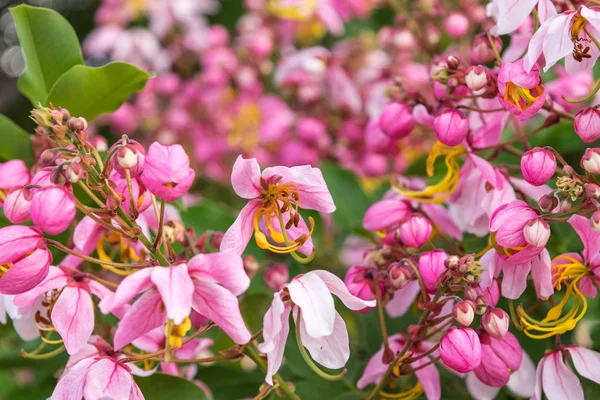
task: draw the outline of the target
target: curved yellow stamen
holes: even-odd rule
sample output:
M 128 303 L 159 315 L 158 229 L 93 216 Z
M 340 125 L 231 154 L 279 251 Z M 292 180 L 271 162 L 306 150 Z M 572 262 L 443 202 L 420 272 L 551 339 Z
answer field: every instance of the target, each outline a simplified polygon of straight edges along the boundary
M 104 242 L 108 240 L 102 237 L 98 243 L 96 247 L 97 254 L 99 259 L 108 262 L 112 262 L 112 260 L 104 250 Z M 120 257 L 126 259 L 128 258 L 138 262 L 139 258 L 131 248 L 125 244 L 121 238 L 120 246 L 121 254 L 124 255 L 126 254 L 127 257 Z M 102 267 L 118 275 L 122 276 L 126 276 L 131 274 L 135 272 L 135 270 L 123 270 L 110 265 L 105 264 L 101 264 Z
M 532 89 L 529 89 L 518 86 L 511 82 L 508 82 L 505 89 L 504 100 L 513 104 L 521 111 L 525 110 L 538 100 L 541 96 L 543 89 L 539 85 Z M 531 93 L 535 90 L 535 94 Z
M 306 0 L 294 1 L 298 4 L 284 4 L 286 3 L 290 3 L 290 0 L 269 0 L 267 8 L 270 13 L 280 18 L 298 21 L 302 21 L 308 19 L 315 11 L 317 4 L 317 0 Z
M 392 399 L 411 400 L 415 400 L 419 398 L 424 392 L 423 386 L 420 382 L 416 382 L 418 383 L 412 388 L 406 391 L 399 393 L 389 393 L 382 390 L 378 394 L 383 398 Z
M 458 162 L 458 158 L 466 153 L 465 147 L 460 146 L 448 147 L 437 141 L 427 159 L 426 166 L 427 175 L 431 178 L 434 174 L 434 164 L 437 158 L 441 156 L 445 156 L 445 163 L 447 170 L 445 177 L 437 184 L 428 186 L 424 190 L 415 191 L 401 188 L 394 186 L 395 191 L 413 200 L 423 203 L 435 203 L 440 204 L 456 190 L 458 186 L 460 173 L 460 166 Z

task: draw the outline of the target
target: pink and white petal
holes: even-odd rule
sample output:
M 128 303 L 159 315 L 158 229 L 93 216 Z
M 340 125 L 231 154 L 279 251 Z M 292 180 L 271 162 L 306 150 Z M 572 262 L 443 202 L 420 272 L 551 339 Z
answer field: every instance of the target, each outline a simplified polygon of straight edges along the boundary
M 547 185 L 533 186 L 523 179 L 512 177 L 510 177 L 510 182 L 518 189 L 533 200 L 538 201 L 543 196 L 551 193 L 552 189 Z
M 546 62 L 543 72 L 547 72 L 556 62 L 572 53 L 574 45 L 571 39 L 570 26 L 575 13 L 565 14 L 564 13 L 559 15 L 550 22 L 550 20 L 546 23 L 550 23 L 548 30 L 543 42 L 543 51 Z
M 497 30 L 493 33 L 497 35 L 502 35 L 510 33 L 516 30 L 530 14 L 539 0 L 504 0 L 498 2 L 499 12 L 497 18 Z
M 236 194 L 241 197 L 247 199 L 252 199 L 258 197 L 263 190 L 260 182 L 261 177 L 260 166 L 255 158 L 245 159 L 240 155 L 236 160 L 233 166 L 231 179 L 233 188 Z
M 151 353 L 158 351 L 162 349 L 165 339 L 164 326 L 160 326 L 135 339 L 132 343 L 134 346 L 146 352 Z
M 497 252 L 495 249 L 491 249 L 484 254 L 481 258 L 480 261 L 484 269 L 481 278 L 480 284 L 481 288 L 485 289 L 491 286 L 494 280 L 499 274 L 501 269 L 500 262 L 501 262 Z
M 263 333 L 264 343 L 260 344 L 260 350 L 265 353 L 272 351 L 275 345 L 275 340 L 278 336 L 284 325 L 289 325 L 289 321 L 281 319 L 286 308 L 290 308 L 285 306 L 281 299 L 281 292 L 276 292 L 274 295 L 273 302 L 265 314 L 263 321 Z M 289 310 L 287 310 L 288 314 Z
M 522 362 L 520 367 L 517 371 L 513 372 L 507 386 L 512 392 L 523 398 L 531 398 L 535 393 L 535 387 L 530 384 L 536 380 L 536 369 L 533 362 L 527 353 L 523 352 Z
M 495 170 L 493 166 L 487 161 L 473 154 L 469 154 L 468 157 L 479 171 L 482 179 L 484 179 L 489 183 L 496 189 L 502 189 L 503 182 L 497 178 Z
M 583 347 L 575 346 L 569 346 L 568 349 L 572 359 L 575 368 L 580 375 L 599 384 L 600 384 L 600 354 L 592 350 Z
M 240 312 L 238 300 L 229 290 L 214 282 L 194 280 L 193 308 L 198 312 L 214 322 L 228 335 L 238 344 L 245 344 L 250 340 L 251 335 L 246 326 Z
M 200 254 L 195 256 L 188 261 L 187 265 L 190 276 L 199 278 L 204 277 L 208 277 L 215 280 L 234 294 L 238 296 L 244 293 L 248 288 L 250 284 L 250 280 L 244 269 L 242 258 L 238 254 L 219 252 L 218 253 Z
M 415 373 L 424 390 L 427 400 L 439 400 L 441 397 L 441 391 L 440 376 L 435 364 L 432 364 L 425 367 L 418 369 Z M 424 357 L 410 364 L 415 369 L 430 362 L 430 357 Z
M 159 267 L 153 268 L 151 279 L 160 294 L 167 313 L 168 318 L 172 320 L 177 325 L 181 324 L 191 312 L 192 298 L 194 290 L 194 286 L 191 278 L 188 273 L 187 264 L 178 264 L 178 265 L 167 267 Z
M 33 253 L 17 262 L 0 278 L 0 293 L 5 294 L 20 294 L 32 289 L 45 279 L 48 273 L 51 260 L 51 253 L 46 249 L 36 249 Z
M 336 311 L 335 311 L 333 298 L 327 286 L 317 273 L 307 273 L 299 278 L 295 279 L 287 286 L 292 300 L 301 310 L 301 318 L 305 321 L 308 334 L 315 338 L 330 335 L 333 331 Z M 365 307 L 364 304 L 361 309 Z
M 414 302 L 420 291 L 420 287 L 418 281 L 411 281 L 403 288 L 395 291 L 393 297 L 390 301 L 386 306 L 386 311 L 390 317 L 394 318 L 402 316 L 407 312 L 410 307 Z
M 543 44 L 551 24 L 556 17 L 552 17 L 541 25 L 532 37 L 528 47 L 528 51 L 524 59 L 523 67 L 528 74 L 537 62 L 543 52 Z
M 80 222 L 76 226 L 73 233 L 73 242 L 80 253 L 86 255 L 91 254 L 96 247 L 104 232 L 105 228 L 88 216 L 84 216 Z
M 305 275 L 315 274 L 324 282 L 328 290 L 339 298 L 344 304 L 348 308 L 352 310 L 361 310 L 367 307 L 375 307 L 376 303 L 375 300 L 369 301 L 361 299 L 351 294 L 346 286 L 340 278 L 330 272 L 323 270 L 313 270 Z
M 22 294 L 15 296 L 13 303 L 18 307 L 26 307 L 37 301 L 41 295 L 53 289 L 61 288 L 67 285 L 67 277 L 61 269 L 53 266 L 49 266 L 48 274 L 44 280 L 34 288 Z
M 431 221 L 434 221 L 435 225 L 445 233 L 457 240 L 462 240 L 462 232 L 458 226 L 451 217 L 446 208 L 441 205 L 437 204 L 422 204 L 422 208 L 426 215 L 429 217 Z
M 557 15 L 557 11 L 554 5 L 551 0 L 539 0 L 537 4 L 537 9 L 538 13 L 539 23 L 542 24 L 548 20 L 548 19 L 553 17 Z
M 562 355 L 560 351 L 556 351 L 547 356 L 542 373 L 542 382 L 544 393 L 549 400 L 584 400 L 584 395 L 583 390 L 578 378 L 570 368 L 564 363 Z
M 256 212 L 262 205 L 263 201 L 256 199 L 249 201 L 247 205 L 243 208 L 233 224 L 229 228 L 225 233 L 221 241 L 220 251 L 224 253 L 232 253 L 240 256 L 244 251 L 251 238 L 254 231 L 254 216 Z
M 166 322 L 166 313 L 160 296 L 157 291 L 152 290 L 143 294 L 129 309 L 122 318 L 117 327 L 114 338 L 114 349 L 118 350 L 144 334 L 160 326 Z
M 543 400 L 543 395 L 542 380 L 544 365 L 548 359 L 545 355 L 539 362 L 536 369 L 536 374 L 534 391 L 534 395 L 532 396 L 532 400 Z
M 579 290 L 585 295 L 591 298 L 595 298 L 597 296 L 598 290 L 593 279 L 592 278 L 588 276 L 584 276 L 579 282 Z
M 0 265 L 4 265 L 13 261 L 34 250 L 38 247 L 38 241 L 33 239 L 39 239 L 41 234 L 37 229 L 28 226 L 16 225 L 10 225 L 0 230 Z
M 527 285 L 527 278 L 531 268 L 531 263 L 519 264 L 512 264 L 501 262 L 502 264 L 503 277 L 502 284 L 502 295 L 507 298 L 512 299 L 518 299 L 526 289 Z
M 106 314 L 130 301 L 140 293 L 152 287 L 151 276 L 154 268 L 146 268 L 128 276 L 122 280 L 116 291 L 114 296 L 108 296 L 99 303 L 99 307 L 102 313 Z
M 63 340 L 66 349 L 69 354 L 74 354 L 80 350 L 88 341 L 93 331 L 94 325 L 94 318 L 93 303 L 90 295 L 86 290 L 76 287 L 67 286 L 63 290 L 52 310 L 51 317 L 52 323 Z
M 90 289 L 91 293 L 97 297 L 101 300 L 108 296 L 110 296 L 114 295 L 114 292 L 113 292 L 109 289 L 100 283 L 96 281 L 92 280 L 87 280 L 86 282 Z
M 99 400 L 103 399 L 120 400 L 129 400 L 129 396 L 133 380 L 131 374 L 123 367 L 118 363 L 108 358 L 102 358 L 91 366 L 87 375 L 84 387 L 84 396 L 86 400 Z
M 383 349 L 381 349 L 373 355 L 369 361 L 361 377 L 357 383 L 357 388 L 362 389 L 371 384 L 378 383 L 384 375 L 388 367 L 389 366 L 382 363 Z
M 131 391 L 129 396 L 129 400 L 145 400 L 145 398 L 142 393 L 135 381 L 134 380 L 131 387 Z
M 281 328 L 277 330 L 271 329 L 271 333 L 267 342 L 259 345 L 259 350 L 267 354 L 268 365 L 265 380 L 268 384 L 273 385 L 272 377 L 278 371 L 282 364 L 286 341 L 289 333 L 289 316 L 292 308 L 286 305 L 278 317 L 277 325 Z
M 97 360 L 87 358 L 80 361 L 65 371 L 64 375 L 59 380 L 50 399 L 53 400 L 81 400 L 84 395 L 84 386 L 89 369 Z
M 490 386 L 485 384 L 479 380 L 475 374 L 472 372 L 467 374 L 466 381 L 467 390 L 473 399 L 478 400 L 494 400 L 499 392 L 500 392 L 500 388 Z
M 68 369 L 72 367 L 79 362 L 87 358 L 92 359 L 96 359 L 99 355 L 99 350 L 92 344 L 88 342 L 80 348 L 78 352 L 70 356 L 67 362 L 66 367 Z M 92 343 L 94 338 L 93 337 L 90 340 Z
M 600 262 L 600 232 L 598 232 L 593 228 L 589 219 L 580 215 L 574 215 L 568 219 L 569 223 L 577 233 L 583 242 L 584 248 L 582 253 L 584 260 L 588 262 L 592 265 L 596 265 L 596 263 Z
M 344 321 L 336 311 L 335 318 L 334 329 L 331 335 L 315 338 L 308 334 L 305 325 L 303 318 L 300 322 L 300 333 L 303 345 L 308 349 L 313 360 L 322 365 L 328 368 L 337 369 L 344 367 L 350 356 L 349 339 L 347 329 Z
M 534 282 L 535 289 L 538 297 L 544 299 L 552 295 L 554 291 L 552 280 L 552 271 L 551 273 L 552 262 L 548 252 L 545 248 L 538 257 L 534 257 L 531 262 L 532 267 L 531 268 L 532 277 Z

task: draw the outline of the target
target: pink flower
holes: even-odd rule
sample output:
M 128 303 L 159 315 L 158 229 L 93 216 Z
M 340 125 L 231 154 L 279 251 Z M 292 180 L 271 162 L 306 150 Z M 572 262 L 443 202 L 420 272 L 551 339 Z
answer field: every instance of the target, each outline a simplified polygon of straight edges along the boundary
M 366 301 L 371 301 L 376 299 L 374 288 L 374 277 L 378 272 L 376 268 L 371 266 L 353 266 L 348 270 L 344 279 L 344 282 L 350 293 L 354 296 Z M 379 280 L 380 289 L 380 293 L 384 293 L 385 288 L 385 284 L 383 280 Z M 366 312 L 372 308 L 368 307 L 362 310 L 357 310 L 360 312 Z
M 116 400 L 143 400 L 144 396 L 133 379 L 132 372 L 138 375 L 147 375 L 139 368 L 133 364 L 119 362 L 126 357 L 123 353 L 115 352 L 102 338 L 96 338 L 92 344 L 87 344 L 76 354 L 72 355 L 68 362 L 65 370 L 59 380 L 50 399 L 55 400 L 93 400 L 110 398 Z
M 116 172 L 118 172 L 123 177 L 127 176 L 125 170 L 129 170 L 132 178 L 140 176 L 144 169 L 145 161 L 145 148 L 135 140 L 128 139 L 127 144 L 122 146 L 122 140 L 116 141 L 109 151 L 115 151 L 115 153 L 111 159 L 111 163 Z
M 433 364 L 421 368 L 417 368 L 430 362 L 430 356 L 425 356 L 410 364 L 412 368 L 417 369 L 415 374 L 422 386 L 427 400 L 439 400 L 441 397 L 441 389 L 439 372 Z M 384 350 L 383 345 L 380 350 L 371 357 L 362 375 L 357 384 L 358 389 L 363 389 L 370 384 L 377 384 L 384 376 L 389 365 L 383 363 L 382 358 Z M 399 352 L 405 345 L 407 338 L 401 334 L 396 334 L 389 337 L 389 345 L 393 353 Z M 421 342 L 417 345 L 413 345 L 410 350 L 411 354 L 415 357 L 417 357 L 429 350 L 432 345 L 426 342 Z
M 134 205 L 138 213 L 142 213 L 149 208 L 152 203 L 151 195 L 139 178 L 132 178 L 131 183 Z M 131 202 L 129 197 L 129 193 L 127 179 L 122 177 L 117 171 L 113 171 L 110 176 L 110 180 L 115 183 L 114 191 L 120 196 L 122 201 L 119 205 L 124 209 L 126 213 L 130 214 Z M 111 198 L 107 198 L 107 206 L 116 208 L 114 204 L 111 204 Z
M 579 380 L 563 357 L 568 354 L 571 358 L 576 371 L 582 376 L 596 383 L 600 384 L 600 354 L 592 350 L 578 346 L 565 346 L 557 349 L 546 354 L 539 363 L 536 371 L 535 400 L 541 400 L 544 393 L 548 400 L 561 400 L 565 399 L 576 400 L 582 400 L 585 398 L 582 386 Z
M 14 224 L 19 224 L 24 222 L 30 218 L 30 210 L 32 195 L 30 190 L 21 186 L 16 186 L 9 191 L 4 200 L 3 208 L 6 218 Z
M 518 370 L 514 371 L 510 374 L 510 378 L 506 386 L 511 392 L 522 398 L 531 398 L 534 394 L 534 388 L 531 384 L 535 379 L 535 366 L 529 356 L 524 352 L 521 365 Z M 466 381 L 466 385 L 470 395 L 477 400 L 486 400 L 496 398 L 501 389 L 500 387 L 490 386 L 479 380 L 475 374 L 472 372 L 467 375 Z
M 473 321 L 475 314 L 476 305 L 470 300 L 464 300 L 454 305 L 452 314 L 453 314 L 454 319 L 462 325 L 468 327 Z
M 403 103 L 394 102 L 386 105 L 379 119 L 379 126 L 382 132 L 393 139 L 400 139 L 409 135 L 412 131 L 415 125 L 415 120 L 409 108 Z
M 468 88 L 473 91 L 477 91 L 484 88 L 488 83 L 488 76 L 487 71 L 481 64 L 476 66 L 471 66 L 467 68 L 465 76 L 465 82 Z
M 189 158 L 182 147 L 179 145 L 171 145 L 165 146 L 155 142 L 150 146 L 146 155 L 144 170 L 141 176 L 142 181 L 148 190 L 158 197 L 168 201 L 173 201 L 184 195 L 189 189 L 194 179 L 195 175 L 194 170 L 189 167 Z
M 499 308 L 494 308 L 488 310 L 483 316 L 481 320 L 481 324 L 485 331 L 493 337 L 497 339 L 501 339 L 505 336 L 508 331 L 510 323 L 510 319 L 507 313 L 503 310 Z
M 38 189 L 33 192 L 30 210 L 32 222 L 46 233 L 56 235 L 65 231 L 76 216 L 76 209 L 74 196 L 69 189 L 63 186 L 53 185 Z
M 527 73 L 523 66 L 523 61 L 522 59 L 512 63 L 504 62 L 498 74 L 498 85 L 499 93 L 497 97 L 503 107 L 522 121 L 526 120 L 538 112 L 542 107 L 546 99 L 546 92 L 542 86 L 539 70 L 537 66 L 533 66 Z
M 272 377 L 279 369 L 283 360 L 283 355 L 289 330 L 289 316 L 292 311 L 295 323 L 300 323 L 299 328 L 302 342 L 316 362 L 328 368 L 336 369 L 344 366 L 349 357 L 349 341 L 345 323 L 335 309 L 332 293 L 339 297 L 346 307 L 355 310 L 361 310 L 367 307 L 375 307 L 375 301 L 364 301 L 350 294 L 343 282 L 337 277 L 329 272 L 321 270 L 316 270 L 296 277 L 280 291 L 275 293 L 273 303 L 265 315 L 263 332 L 264 342 L 259 345 L 259 350 L 267 355 L 268 365 L 265 381 L 272 385 Z
M 320 170 L 307 165 L 289 168 L 285 167 L 266 168 L 262 173 L 256 159 L 243 159 L 240 155 L 233 166 L 232 177 L 232 186 L 237 195 L 250 201 L 241 211 L 233 225 L 226 231 L 221 244 L 221 251 L 241 255 L 253 235 L 259 247 L 279 253 L 286 253 L 299 250 L 305 254 L 311 254 L 314 249 L 310 238 L 314 221 L 310 220 L 310 230 L 296 209 L 297 205 L 306 209 L 312 209 L 325 213 L 335 212 L 335 206 Z M 275 245 L 268 241 L 267 236 L 259 226 L 259 222 L 265 225 L 264 230 Z
M 52 324 L 61 337 L 68 353 L 72 355 L 76 353 L 88 342 L 94 327 L 94 308 L 91 293 L 102 299 L 112 292 L 94 280 L 84 278 L 84 275 L 76 271 L 61 267 L 51 266 L 47 276 L 41 283 L 31 290 L 15 297 L 14 304 L 19 307 L 26 307 L 30 306 L 46 293 L 56 289 L 58 295 L 53 295 L 46 301 L 52 303 L 52 312 L 50 316 Z
M 524 153 L 521 159 L 521 170 L 526 181 L 535 186 L 539 186 L 544 184 L 553 177 L 556 172 L 557 165 L 555 155 L 549 150 L 537 147 Z
M 546 72 L 561 59 L 565 57 L 565 69 L 569 75 L 592 68 L 600 54 L 600 50 L 594 45 L 593 40 L 600 36 L 600 12 L 581 5 L 576 11 L 569 10 L 548 19 L 538 29 L 531 39 L 526 57 L 524 59 L 524 69 L 528 72 L 533 70 L 539 58 L 543 55 L 545 60 L 544 72 Z
M 469 131 L 469 121 L 461 111 L 453 109 L 449 109 L 436 116 L 433 122 L 434 130 L 439 141 L 448 146 L 456 146 L 463 142 Z
M 481 347 L 479 339 L 475 331 L 469 328 L 462 328 L 452 327 L 441 337 L 439 350 L 441 358 L 445 365 L 458 372 L 464 373 L 472 370 L 479 366 L 482 360 Z
M 446 270 L 444 263 L 448 256 L 448 255 L 444 250 L 439 249 L 431 251 L 423 252 L 419 258 L 418 269 L 426 289 L 430 293 L 436 293 L 438 286 L 438 279 Z
M 594 107 L 588 107 L 577 113 L 574 119 L 574 129 L 578 136 L 586 143 L 592 143 L 600 138 L 600 111 Z
M 115 334 L 115 348 L 119 349 L 147 332 L 160 326 L 168 319 L 172 320 L 174 325 L 183 325 L 190 314 L 192 309 L 219 325 L 236 343 L 243 344 L 248 342 L 251 336 L 246 327 L 240 314 L 237 297 L 247 290 L 250 281 L 244 271 L 241 257 L 231 254 L 212 253 L 198 255 L 189 260 L 187 264 L 180 264 L 173 266 L 147 268 L 128 276 L 122 281 L 114 295 L 101 300 L 100 309 L 105 313 L 117 309 L 130 301 L 139 294 L 143 293 L 126 312 L 123 316 Z
M 390 198 L 378 201 L 371 206 L 367 210 L 363 219 L 363 227 L 368 230 L 373 231 L 380 231 L 389 232 L 395 230 L 410 214 L 412 210 L 411 206 L 406 200 Z
M 11 160 L 4 163 L 0 163 L 0 207 L 3 203 L 4 197 L 9 190 L 16 186 L 24 186 L 28 184 L 31 178 L 29 170 L 23 161 L 19 160 Z
M 400 239 L 406 247 L 420 248 L 422 246 L 429 240 L 432 230 L 432 225 L 428 218 L 418 213 L 414 213 L 399 227 Z
M 52 258 L 51 254 L 47 247 L 43 236 L 37 228 L 17 225 L 0 228 L 0 293 L 5 294 L 19 294 L 27 291 L 33 288 L 46 278 Z
M 541 23 L 545 21 L 549 18 L 556 15 L 557 12 L 551 0 L 492 0 L 487 6 L 487 14 L 496 21 L 496 25 L 491 29 L 491 33 L 495 35 L 502 35 L 511 33 L 521 26 L 537 5 L 537 13 Z
M 500 255 L 508 262 L 512 264 L 523 263 L 530 260 L 535 256 L 544 250 L 544 246 L 537 247 L 530 244 L 525 237 L 524 230 L 527 223 L 531 220 L 536 220 L 539 216 L 539 212 L 530 207 L 528 204 L 520 200 L 515 200 L 497 208 L 492 215 L 490 219 L 489 230 L 495 234 L 494 239 L 496 244 L 504 253 Z
M 517 371 L 520 367 L 523 356 L 523 352 L 519 343 L 515 336 L 509 332 L 501 339 L 497 339 L 484 332 L 480 336 L 479 340 L 481 344 L 481 362 L 479 366 L 474 369 L 474 373 L 480 381 L 487 385 L 495 387 L 500 387 L 506 385 L 510 378 L 511 371 Z

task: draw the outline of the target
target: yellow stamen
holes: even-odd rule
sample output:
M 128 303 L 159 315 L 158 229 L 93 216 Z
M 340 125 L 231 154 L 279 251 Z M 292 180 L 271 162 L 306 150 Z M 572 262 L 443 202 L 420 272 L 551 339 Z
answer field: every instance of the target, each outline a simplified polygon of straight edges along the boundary
M 173 326 L 169 335 L 168 329 L 168 325 L 165 326 L 165 334 L 167 337 L 172 348 L 181 347 L 182 345 L 182 338 L 184 338 L 189 330 L 191 330 L 192 326 L 190 318 L 186 316 L 186 318 L 181 324 L 177 325 L 173 325 Z
M 437 184 L 428 186 L 424 189 L 419 191 L 414 191 L 394 186 L 394 190 L 410 199 L 423 203 L 435 203 L 440 204 L 457 189 L 459 181 L 460 166 L 458 162 L 458 158 L 466 153 L 465 147 L 459 146 L 449 147 L 444 145 L 440 142 L 436 142 L 427 159 L 426 170 L 429 177 L 432 177 L 434 173 L 434 164 L 436 159 L 440 156 L 444 156 L 447 169 L 445 177 Z
M 1 277 L 12 267 L 13 263 L 12 263 L 8 262 L 10 263 L 4 265 L 0 265 L 0 277 Z
M 138 262 L 139 258 L 135 253 L 132 248 L 125 243 L 124 239 L 120 238 L 119 242 L 121 254 L 121 258 L 124 262 L 127 258 Z M 111 262 L 113 261 L 109 255 L 105 252 L 104 247 L 104 241 L 112 244 L 110 240 L 104 237 L 99 240 L 96 249 L 99 259 L 104 261 Z M 126 276 L 132 274 L 136 270 L 123 270 L 107 264 L 100 265 L 104 268 L 121 276 Z
M 392 399 L 411 400 L 415 400 L 419 398 L 424 392 L 423 386 L 420 382 L 416 382 L 418 383 L 412 388 L 406 391 L 399 393 L 389 393 L 382 390 L 378 394 L 383 398 Z
M 543 91 L 542 87 L 538 85 L 533 89 L 528 89 L 518 86 L 511 82 L 508 82 L 505 89 L 504 100 L 513 104 L 522 111 L 526 110 L 529 107 L 539 99 Z
M 317 4 L 317 0 L 269 0 L 267 8 L 270 13 L 280 18 L 298 21 L 302 21 L 308 19 L 315 11 Z

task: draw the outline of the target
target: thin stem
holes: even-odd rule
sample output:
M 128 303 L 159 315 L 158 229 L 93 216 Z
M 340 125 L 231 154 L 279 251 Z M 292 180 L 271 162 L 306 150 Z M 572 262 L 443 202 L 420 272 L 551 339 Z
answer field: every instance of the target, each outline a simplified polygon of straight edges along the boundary
M 394 355 L 390 348 L 388 335 L 385 320 L 380 287 L 379 282 L 377 275 L 374 275 L 374 281 L 376 301 L 382 334 L 384 347 L 384 351 L 382 355 L 382 363 L 386 364 L 393 359 Z
M 414 362 L 418 360 L 428 356 L 433 353 L 439 348 L 440 344 L 438 343 L 430 349 L 424 353 L 419 354 L 418 356 L 412 357 L 404 361 L 405 363 L 409 364 Z
M 486 32 L 489 42 L 496 59 L 499 66 L 503 65 L 502 64 L 502 60 L 497 48 L 495 42 L 493 38 L 489 32 Z
M 285 381 L 278 373 L 273 376 L 273 380 L 276 381 L 279 387 L 284 394 L 291 399 L 296 400 L 301 400 L 288 385 Z M 266 371 L 267 367 L 264 360 L 260 356 L 256 350 L 255 350 L 253 345 L 250 345 L 245 348 L 244 354 L 248 356 L 264 371 Z
M 164 199 L 161 199 L 160 206 L 160 210 L 158 224 L 158 231 L 155 239 L 152 245 L 151 250 L 152 252 L 156 251 L 161 239 L 162 239 L 165 210 L 165 203 L 166 203 Z
M 125 169 L 126 179 L 130 205 L 130 214 L 131 218 L 135 220 L 137 217 L 137 211 L 134 200 L 132 183 L 131 174 L 129 169 Z
M 136 235 L 126 232 L 111 224 L 103 220 L 89 211 L 89 209 L 79 201 L 79 200 L 75 198 L 75 203 L 77 208 L 84 214 L 105 228 L 112 231 L 124 236 L 128 238 L 135 238 Z
M 101 208 L 105 207 L 107 205 L 99 199 L 84 182 L 80 181 L 78 183 L 79 185 L 97 205 Z
M 109 286 L 116 289 L 117 287 L 118 289 L 119 285 L 115 283 L 111 282 L 108 281 L 98 277 L 90 273 L 85 273 L 84 275 L 85 277 L 96 281 L 104 285 L 105 286 Z
M 137 269 L 150 267 L 155 265 L 151 262 L 135 264 L 125 263 L 120 263 L 101 260 L 96 258 L 81 254 L 74 250 L 69 248 L 61 243 L 51 239 L 46 238 L 46 243 L 57 248 L 62 251 L 80 258 L 86 261 L 101 265 L 109 265 L 118 268 L 124 268 Z
M 439 356 L 432 359 L 426 363 L 424 364 L 422 364 L 415 368 L 408 371 L 406 372 L 409 373 L 413 373 L 424 368 L 429 366 L 439 361 L 442 358 Z

